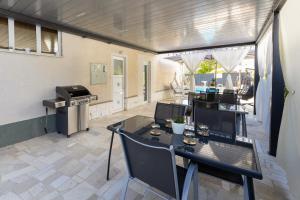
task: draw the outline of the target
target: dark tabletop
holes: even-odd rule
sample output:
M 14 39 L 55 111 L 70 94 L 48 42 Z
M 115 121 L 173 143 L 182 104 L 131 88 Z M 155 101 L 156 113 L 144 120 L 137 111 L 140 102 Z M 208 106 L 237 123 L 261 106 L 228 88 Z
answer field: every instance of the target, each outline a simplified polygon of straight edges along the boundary
M 152 129 L 151 125 L 155 122 L 152 118 L 143 116 L 136 116 L 109 126 L 107 128 L 112 131 L 119 131 L 126 134 L 133 134 L 134 136 L 141 137 L 144 139 L 164 145 L 173 145 L 175 150 L 175 154 L 186 158 L 198 163 L 204 163 L 211 166 L 239 174 L 259 179 L 262 179 L 261 171 L 254 140 L 246 140 L 240 139 L 233 143 L 227 143 L 198 138 L 199 140 L 195 146 L 185 145 L 183 142 L 183 135 L 179 135 L 173 134 L 163 131 L 160 136 L 153 136 L 149 133 Z

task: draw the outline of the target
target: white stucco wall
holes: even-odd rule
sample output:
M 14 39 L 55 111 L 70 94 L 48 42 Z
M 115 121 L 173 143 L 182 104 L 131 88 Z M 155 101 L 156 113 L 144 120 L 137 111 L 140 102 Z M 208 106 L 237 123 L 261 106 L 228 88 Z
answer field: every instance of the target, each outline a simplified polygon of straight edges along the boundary
M 63 46 L 63 56 L 59 57 L 39 56 L 4 52 L 0 52 L 0 125 L 6 124 L 29 119 L 45 115 L 42 103 L 43 99 L 55 98 L 55 86 L 80 84 L 86 86 L 93 94 L 97 94 L 101 102 L 112 101 L 111 61 L 112 54 L 121 54 L 127 56 L 128 89 L 127 96 L 138 96 L 133 100 L 129 100 L 130 108 L 138 104 L 141 98 L 142 92 L 142 80 L 140 77 L 142 74 L 142 66 L 144 62 L 155 60 L 155 55 L 139 51 L 105 43 L 64 33 L 62 35 Z M 92 86 L 90 84 L 90 63 L 104 63 L 108 65 L 108 79 L 107 84 Z M 159 73 L 161 67 L 157 63 L 151 65 L 156 74 L 151 74 L 154 76 Z M 153 88 L 161 87 L 161 83 L 154 78 L 152 81 Z M 169 70 L 177 66 L 168 66 Z M 102 113 L 109 113 L 105 111 Z

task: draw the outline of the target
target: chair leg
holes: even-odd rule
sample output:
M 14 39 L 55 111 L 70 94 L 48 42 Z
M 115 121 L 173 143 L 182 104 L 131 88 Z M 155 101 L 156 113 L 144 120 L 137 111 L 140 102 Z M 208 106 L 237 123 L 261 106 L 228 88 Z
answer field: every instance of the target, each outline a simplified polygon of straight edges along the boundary
M 236 129 L 237 135 L 242 135 L 242 133 L 240 132 L 242 132 L 240 127 L 241 121 L 241 116 L 242 115 L 238 114 L 236 116 Z
M 190 192 L 190 187 L 193 181 L 193 183 L 194 199 L 197 200 L 198 198 L 198 177 L 196 175 L 197 173 L 198 175 L 198 166 L 196 164 L 192 163 L 190 163 L 185 179 L 183 188 L 182 195 L 181 199 L 183 200 L 187 200 L 192 199 L 189 197 L 191 193 Z M 196 180 L 196 176 L 197 178 Z
M 183 158 L 183 162 L 184 168 L 188 168 L 189 160 L 187 158 Z
M 122 190 L 121 197 L 121 198 L 119 199 L 124 200 L 126 199 L 126 195 L 128 187 L 128 185 L 130 180 L 129 176 L 126 180 L 125 185 Z
M 242 127 L 243 131 L 242 129 L 243 133 L 243 137 L 247 137 L 247 132 L 246 119 L 245 114 L 242 114 Z
M 110 145 L 109 153 L 108 158 L 107 173 L 106 179 L 108 182 L 109 179 L 110 165 L 111 156 L 112 148 L 114 137 L 115 132 L 113 131 L 112 133 Z
M 193 181 L 193 185 L 194 197 L 195 200 L 198 200 L 198 171 L 197 169 L 194 173 Z

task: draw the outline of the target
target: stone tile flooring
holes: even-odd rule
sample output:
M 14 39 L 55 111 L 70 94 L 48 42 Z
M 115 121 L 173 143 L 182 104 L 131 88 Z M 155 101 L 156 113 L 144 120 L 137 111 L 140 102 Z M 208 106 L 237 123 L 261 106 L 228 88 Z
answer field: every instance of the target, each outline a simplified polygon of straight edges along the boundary
M 137 114 L 149 116 L 153 116 L 155 105 L 156 104 L 152 103 L 127 111 L 114 114 L 110 116 L 95 120 L 91 122 L 91 128 L 89 132 L 83 132 L 75 134 L 70 138 L 54 133 L 49 134 L 20 143 L 2 148 L 0 150 L 0 200 L 58 200 L 62 199 L 71 200 L 98 200 L 118 199 L 119 197 L 126 172 L 122 150 L 117 136 L 113 148 L 111 172 L 111 180 L 107 182 L 105 178 L 108 152 L 110 137 L 110 132 L 105 129 L 107 125 L 127 118 Z M 278 199 L 291 199 L 288 192 L 287 182 L 284 171 L 277 165 L 275 159 L 267 154 L 268 144 L 268 136 L 265 135 L 260 124 L 256 122 L 253 116 L 249 115 L 247 119 L 249 137 L 256 138 L 264 179 L 261 181 L 254 180 L 256 199 L 274 200 Z M 200 199 L 207 199 L 211 200 L 224 199 L 243 199 L 243 192 L 242 187 L 204 174 L 199 174 L 200 186 Z M 127 199 L 161 199 L 148 190 L 143 186 L 131 181 L 129 191 L 127 195 Z

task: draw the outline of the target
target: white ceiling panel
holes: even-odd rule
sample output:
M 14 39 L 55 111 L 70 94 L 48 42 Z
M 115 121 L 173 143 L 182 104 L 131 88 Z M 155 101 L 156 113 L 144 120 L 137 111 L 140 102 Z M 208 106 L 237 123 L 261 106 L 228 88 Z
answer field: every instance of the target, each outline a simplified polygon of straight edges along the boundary
M 25 0 L 2 0 L 0 3 L 0 8 L 11 12 L 23 14 L 27 16 L 70 27 L 93 34 L 110 38 L 140 47 L 158 52 L 221 45 L 251 42 L 255 41 L 273 7 L 274 0 Z

